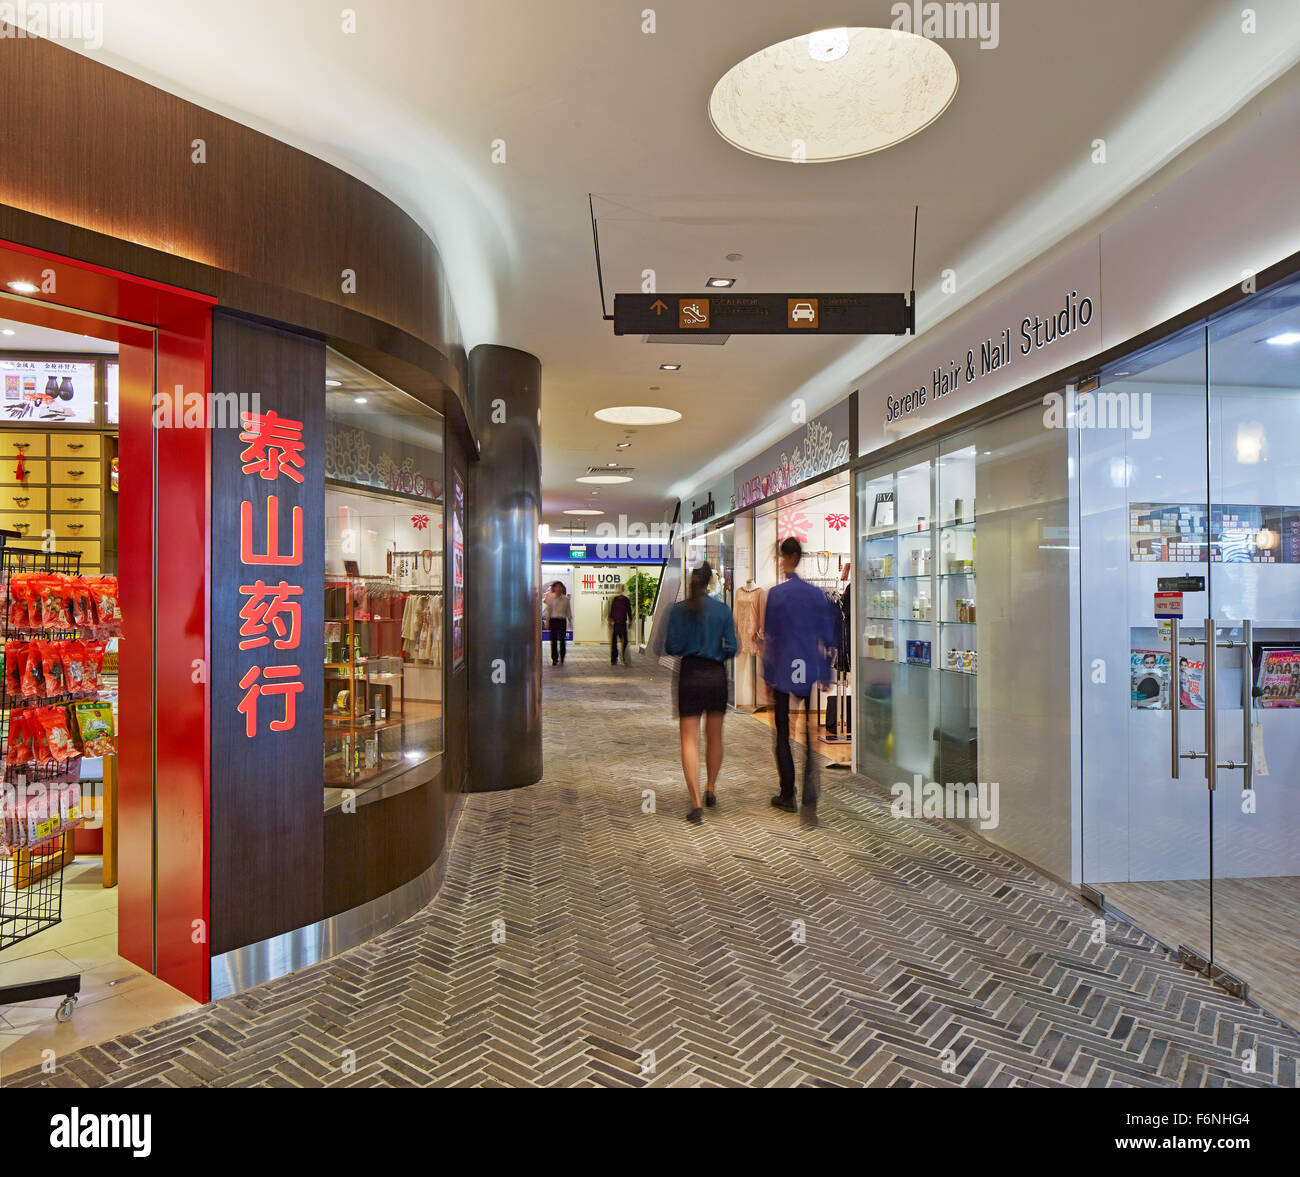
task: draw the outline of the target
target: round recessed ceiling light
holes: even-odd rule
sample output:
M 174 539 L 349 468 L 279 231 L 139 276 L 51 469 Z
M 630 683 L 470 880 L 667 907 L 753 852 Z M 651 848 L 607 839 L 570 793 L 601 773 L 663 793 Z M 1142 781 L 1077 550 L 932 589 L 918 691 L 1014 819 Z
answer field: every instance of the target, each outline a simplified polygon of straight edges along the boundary
M 737 252 L 733 252 L 725 255 L 725 260 L 732 262 L 738 262 L 743 260 L 744 254 Z
M 4 329 L 3 334 L 7 336 L 11 336 L 15 335 L 15 331 L 11 329 Z
M 595 411 L 594 417 L 599 420 L 612 424 L 646 426 L 672 423 L 681 419 L 681 413 L 667 408 L 650 406 L 614 406 Z
M 594 509 L 570 509 L 563 512 L 565 515 L 576 516 L 600 516 L 605 514 L 602 510 Z
M 15 292 L 23 294 L 32 294 L 38 292 L 39 288 L 37 285 L 23 280 L 16 280 L 7 282 L 8 287 Z
M 326 388 L 337 388 L 341 386 L 341 381 L 334 379 L 326 379 L 325 384 Z
M 756 156 L 790 162 L 828 162 L 853 158 L 888 148 L 913 136 L 935 121 L 950 104 L 959 84 L 955 62 L 941 46 L 926 37 L 891 29 L 856 27 L 805 34 L 763 49 L 732 67 L 715 86 L 709 101 L 709 116 L 716 131 L 733 146 Z
M 634 480 L 630 476 L 618 475 L 590 475 L 580 477 L 576 480 L 583 483 L 604 485 L 607 484 L 617 484 L 630 482 Z
M 354 398 L 354 403 L 360 405 L 364 405 L 368 403 L 367 397 L 358 396 Z

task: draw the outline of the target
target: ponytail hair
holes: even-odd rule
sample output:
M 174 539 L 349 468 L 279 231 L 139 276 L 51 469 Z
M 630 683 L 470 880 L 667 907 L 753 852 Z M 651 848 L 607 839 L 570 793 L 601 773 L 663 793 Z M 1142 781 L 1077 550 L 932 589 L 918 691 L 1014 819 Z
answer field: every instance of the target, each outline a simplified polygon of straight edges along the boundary
M 688 588 L 685 604 L 687 609 L 694 613 L 700 612 L 713 575 L 712 569 L 708 562 L 704 561 L 690 573 Z

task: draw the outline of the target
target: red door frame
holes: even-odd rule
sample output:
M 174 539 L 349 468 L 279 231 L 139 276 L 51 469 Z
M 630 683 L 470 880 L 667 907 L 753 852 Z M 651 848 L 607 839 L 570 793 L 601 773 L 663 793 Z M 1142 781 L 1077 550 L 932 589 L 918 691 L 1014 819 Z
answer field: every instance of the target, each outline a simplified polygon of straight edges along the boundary
M 119 582 L 125 633 L 119 661 L 119 954 L 197 1000 L 209 999 L 209 727 L 210 439 L 205 412 L 202 427 L 153 428 L 154 390 L 176 398 L 176 421 L 182 421 L 183 395 L 210 391 L 212 297 L 10 243 L 0 241 L 0 288 L 12 281 L 29 281 L 40 290 L 23 306 L 4 300 L 0 314 L 119 342 Z M 154 328 L 155 334 L 79 314 L 80 310 Z

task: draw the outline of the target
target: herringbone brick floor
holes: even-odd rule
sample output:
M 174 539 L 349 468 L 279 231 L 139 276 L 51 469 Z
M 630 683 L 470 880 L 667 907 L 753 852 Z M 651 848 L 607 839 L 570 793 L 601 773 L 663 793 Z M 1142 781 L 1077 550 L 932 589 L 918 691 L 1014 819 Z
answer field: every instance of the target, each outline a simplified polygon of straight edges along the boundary
M 562 670 L 546 666 L 545 780 L 530 789 L 469 797 L 442 891 L 419 915 L 368 944 L 314 968 L 61 1060 L 55 1074 L 25 1073 L 12 1085 L 297 1086 L 1297 1086 L 1298 1037 L 1268 1015 L 1215 989 L 1138 931 L 1109 921 L 1105 945 L 1090 942 L 1092 913 L 1067 891 L 947 824 L 891 819 L 886 791 L 849 774 L 824 774 L 819 826 L 770 808 L 773 774 L 769 729 L 744 716 L 730 716 L 719 806 L 699 828 L 687 825 L 667 676 L 650 662 L 610 669 L 604 651 L 578 647 Z

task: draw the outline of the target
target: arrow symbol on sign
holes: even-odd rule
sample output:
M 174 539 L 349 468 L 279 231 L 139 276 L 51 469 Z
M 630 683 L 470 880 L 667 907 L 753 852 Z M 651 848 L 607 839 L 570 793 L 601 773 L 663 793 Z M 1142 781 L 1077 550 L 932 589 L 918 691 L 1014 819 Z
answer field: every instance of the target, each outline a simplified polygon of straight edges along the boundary
M 660 299 L 657 299 L 651 304 L 650 309 L 652 310 L 659 316 L 668 309 L 666 304 Z

